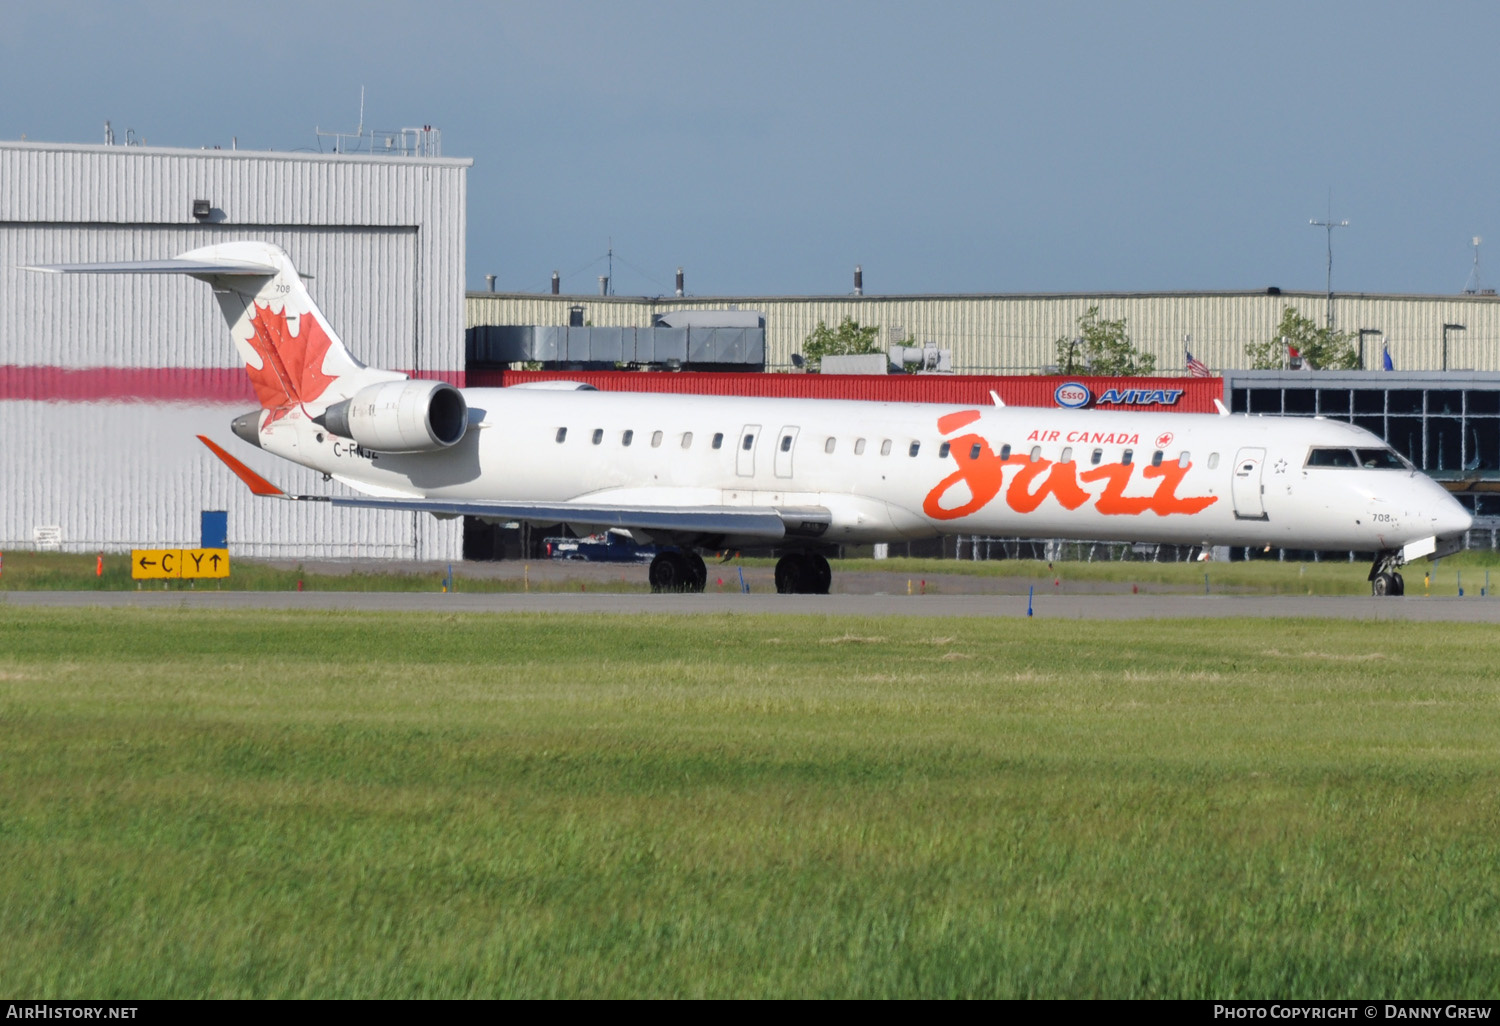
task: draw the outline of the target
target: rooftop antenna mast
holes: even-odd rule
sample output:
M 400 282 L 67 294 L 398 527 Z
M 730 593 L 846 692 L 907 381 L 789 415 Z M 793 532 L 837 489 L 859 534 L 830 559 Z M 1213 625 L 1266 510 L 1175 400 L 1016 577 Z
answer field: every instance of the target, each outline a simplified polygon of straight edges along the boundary
M 1328 199 L 1328 213 L 1326 221 L 1310 220 L 1309 225 L 1325 228 L 1327 235 L 1327 275 L 1326 286 L 1327 302 L 1326 327 L 1331 330 L 1334 323 L 1333 291 L 1331 284 L 1332 250 L 1332 231 L 1336 228 L 1348 227 L 1349 223 L 1346 219 L 1334 223 L 1331 212 L 1331 188 Z
M 1480 275 L 1480 256 L 1479 252 L 1482 238 L 1476 235 L 1472 237 L 1472 244 L 1474 251 L 1473 267 L 1463 289 L 1464 294 L 1480 294 L 1484 292 Z
M 315 125 L 315 132 L 321 152 L 323 138 L 333 138 L 333 152 L 344 154 L 362 153 L 426 157 L 441 157 L 441 131 L 429 124 L 415 127 L 404 127 L 396 130 L 371 128 L 367 130 L 364 124 L 365 102 L 365 87 L 361 85 L 360 96 L 359 123 L 354 131 L 325 131 Z

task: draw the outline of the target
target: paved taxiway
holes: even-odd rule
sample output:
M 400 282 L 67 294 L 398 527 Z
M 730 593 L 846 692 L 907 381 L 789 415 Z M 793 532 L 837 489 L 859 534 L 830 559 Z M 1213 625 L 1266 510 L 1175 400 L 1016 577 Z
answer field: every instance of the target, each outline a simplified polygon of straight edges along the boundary
M 1023 595 L 937 595 L 837 594 L 826 596 L 783 596 L 769 593 L 680 595 L 573 593 L 488 594 L 466 593 L 173 591 L 169 592 L 0 592 L 0 605 L 35 607 L 78 607 L 384 611 L 492 613 L 554 613 L 708 615 L 760 614 L 934 617 L 1027 617 L 1027 598 Z M 1140 595 L 1038 595 L 1032 605 L 1037 618 L 1088 620 L 1215 618 L 1267 618 L 1500 623 L 1500 602 L 1491 598 L 1247 596 Z

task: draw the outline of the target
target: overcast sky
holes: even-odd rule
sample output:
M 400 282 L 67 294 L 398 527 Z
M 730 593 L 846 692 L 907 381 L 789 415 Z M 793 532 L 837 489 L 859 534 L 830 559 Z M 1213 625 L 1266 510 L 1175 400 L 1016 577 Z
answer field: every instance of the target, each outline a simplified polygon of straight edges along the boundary
M 1334 287 L 1340 291 L 1460 292 L 1471 270 L 1473 235 L 1500 240 L 1500 137 L 1495 121 L 1500 5 L 1492 3 L 1185 3 L 703 2 L 289 2 L 0 0 L 0 138 L 99 143 L 105 119 L 154 145 L 317 150 L 314 128 L 353 129 L 364 86 L 366 127 L 438 126 L 445 156 L 469 157 L 468 283 L 478 289 L 492 272 L 500 289 L 544 291 L 555 268 L 568 291 L 593 292 L 612 239 L 617 293 L 669 294 L 679 264 L 692 294 L 846 294 L 861 263 L 867 293 L 1324 288 L 1326 235 L 1310 218 L 1350 221 L 1334 233 Z M 1486 287 L 1500 285 L 1500 249 L 1481 249 Z

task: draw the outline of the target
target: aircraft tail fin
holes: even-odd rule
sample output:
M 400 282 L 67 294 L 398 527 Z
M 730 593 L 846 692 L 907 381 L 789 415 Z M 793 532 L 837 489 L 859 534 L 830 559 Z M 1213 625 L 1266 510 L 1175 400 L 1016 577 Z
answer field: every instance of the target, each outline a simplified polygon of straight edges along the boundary
M 239 240 L 196 249 L 169 260 L 158 260 L 36 266 L 29 269 L 53 273 L 113 273 L 186 274 L 211 285 L 262 409 L 271 411 L 266 424 L 298 405 L 313 414 L 373 383 L 405 379 L 404 374 L 368 368 L 351 354 L 315 304 L 287 253 L 270 243 Z

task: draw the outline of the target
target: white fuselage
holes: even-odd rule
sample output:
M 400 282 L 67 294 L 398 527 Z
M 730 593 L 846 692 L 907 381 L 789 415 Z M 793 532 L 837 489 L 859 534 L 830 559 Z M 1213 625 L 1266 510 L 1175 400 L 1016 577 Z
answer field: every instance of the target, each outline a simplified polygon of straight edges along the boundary
M 660 506 L 824 507 L 833 515 L 826 542 L 897 541 L 943 533 L 1298 547 L 1379 551 L 1468 529 L 1471 517 L 1438 484 L 1414 470 L 1306 465 L 1313 446 L 1387 449 L 1379 438 L 1346 423 L 1329 420 L 797 399 L 744 398 L 514 388 L 463 390 L 472 418 L 463 441 L 441 452 L 374 454 L 326 432 L 298 410 L 265 427 L 260 438 L 265 449 L 331 475 L 363 492 L 383 496 Z

